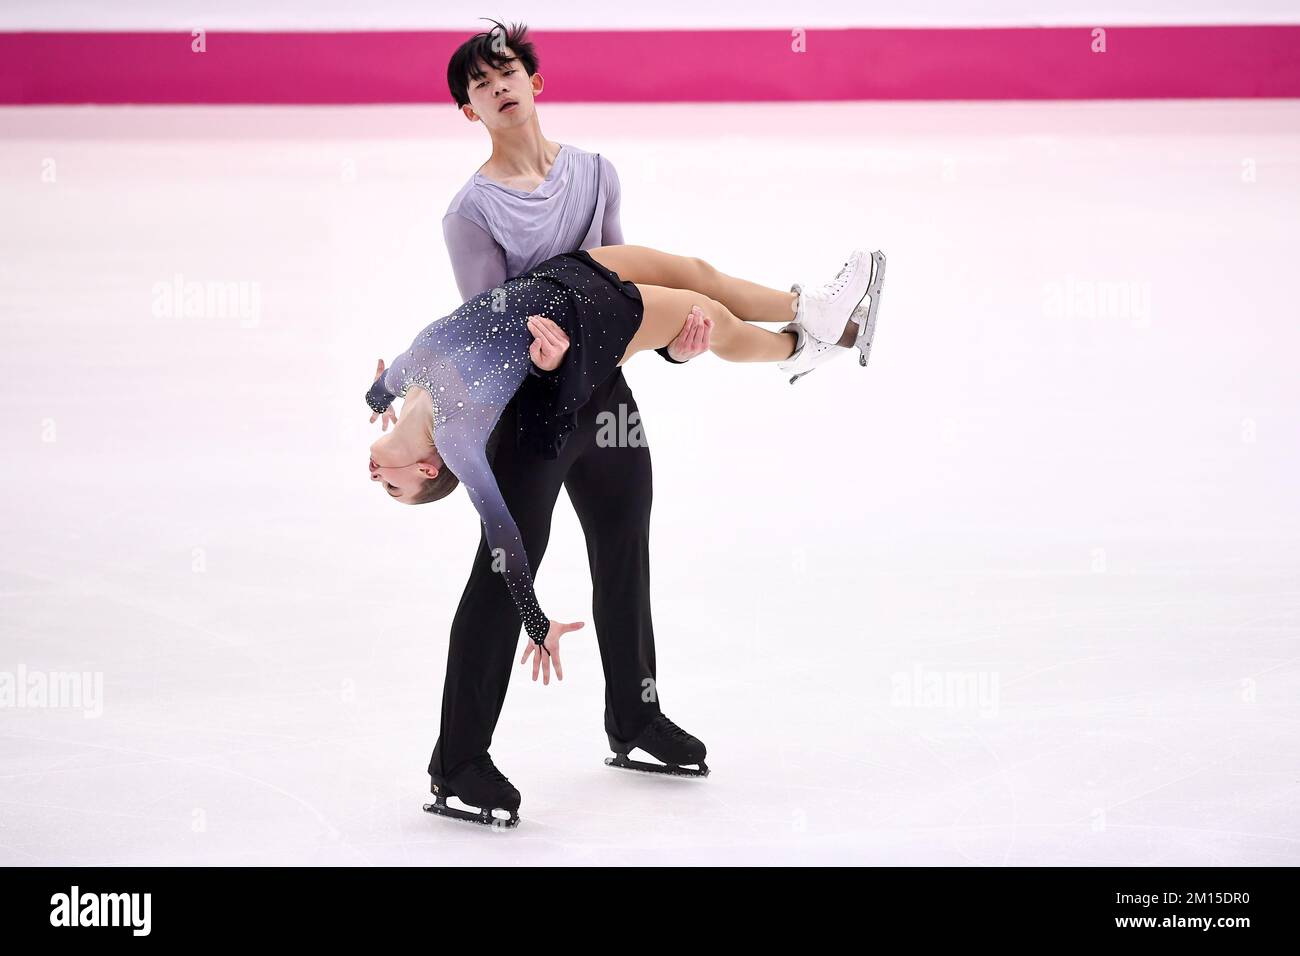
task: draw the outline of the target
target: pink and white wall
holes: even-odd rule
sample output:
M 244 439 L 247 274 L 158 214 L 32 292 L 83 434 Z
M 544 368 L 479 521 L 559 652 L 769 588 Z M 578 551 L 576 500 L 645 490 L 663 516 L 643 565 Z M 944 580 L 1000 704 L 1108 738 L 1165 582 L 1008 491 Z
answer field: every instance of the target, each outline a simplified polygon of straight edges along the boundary
M 458 42 L 487 24 L 478 16 L 528 23 L 539 44 L 550 101 L 620 102 L 832 100 L 934 100 L 1300 97 L 1300 2 L 1185 2 L 1146 0 L 1138 4 L 992 1 L 976 6 L 945 0 L 905 5 L 837 0 L 816 3 L 673 0 L 620 4 L 543 0 L 478 6 L 394 0 L 382 3 L 294 0 L 282 3 L 147 0 L 131 4 L 11 0 L 0 6 L 0 105 L 165 103 L 334 104 L 446 102 L 443 66 Z

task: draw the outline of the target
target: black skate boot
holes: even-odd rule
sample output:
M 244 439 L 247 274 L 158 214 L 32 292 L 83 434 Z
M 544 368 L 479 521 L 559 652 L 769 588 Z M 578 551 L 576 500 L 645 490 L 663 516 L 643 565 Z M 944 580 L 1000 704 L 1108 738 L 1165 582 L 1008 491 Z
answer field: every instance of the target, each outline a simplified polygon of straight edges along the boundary
M 518 809 L 521 802 L 520 793 L 495 766 L 488 754 L 484 753 L 464 764 L 448 777 L 431 773 L 431 792 L 436 798 L 435 803 L 423 805 L 423 809 L 428 812 L 483 825 L 506 829 L 517 827 L 519 822 Z M 467 805 L 480 808 L 477 812 L 460 809 L 447 804 L 448 797 L 455 797 Z M 509 817 L 497 816 L 494 811 L 506 811 Z
M 701 741 L 680 728 L 664 715 L 660 713 L 633 741 L 625 742 L 607 734 L 611 748 L 616 756 L 605 758 L 606 765 L 622 769 L 687 777 L 706 777 L 710 772 L 704 761 L 707 749 Z M 637 747 L 663 762 L 658 764 L 631 759 L 628 755 Z

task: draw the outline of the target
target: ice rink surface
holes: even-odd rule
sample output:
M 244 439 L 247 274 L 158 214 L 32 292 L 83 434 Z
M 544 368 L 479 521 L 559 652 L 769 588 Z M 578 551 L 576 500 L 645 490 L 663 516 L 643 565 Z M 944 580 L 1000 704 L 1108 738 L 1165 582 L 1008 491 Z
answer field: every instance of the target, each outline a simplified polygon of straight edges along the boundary
M 729 365 L 709 355 L 679 369 L 647 354 L 627 366 L 655 463 L 652 580 L 662 709 L 708 745 L 708 780 L 657 779 L 608 769 L 586 555 L 572 507 L 562 495 L 537 591 L 551 616 L 589 623 L 565 641 L 566 681 L 545 687 L 516 672 L 491 754 L 523 794 L 520 828 L 501 834 L 423 814 L 450 625 L 477 541 L 477 517 L 463 493 L 432 509 L 384 502 L 362 469 L 373 427 L 362 399 L 378 357 L 393 358 L 425 323 L 459 304 L 439 224 L 449 198 L 488 156 L 487 137 L 450 108 L 46 108 L 0 111 L 0 379 L 4 449 L 0 633 L 0 864 L 710 864 L 1203 865 L 1300 863 L 1300 317 L 1295 288 L 1300 216 L 1300 105 L 1296 101 L 544 106 L 546 136 L 609 156 L 621 176 L 626 241 L 706 258 L 723 270 L 778 287 L 829 280 L 853 247 L 886 250 L 889 269 L 871 366 L 847 357 L 790 386 L 774 367 Z M 169 289 L 213 291 L 191 309 Z

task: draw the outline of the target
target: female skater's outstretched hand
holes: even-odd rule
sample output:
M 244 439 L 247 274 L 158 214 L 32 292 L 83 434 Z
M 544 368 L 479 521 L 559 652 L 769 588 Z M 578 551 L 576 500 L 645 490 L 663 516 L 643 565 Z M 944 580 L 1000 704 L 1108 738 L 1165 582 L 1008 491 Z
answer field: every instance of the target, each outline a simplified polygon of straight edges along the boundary
M 397 418 L 397 413 L 394 405 L 390 404 L 388 408 L 383 414 L 381 430 L 386 431 L 389 424 L 396 424 Z M 385 371 L 384 361 L 381 357 L 378 361 L 377 370 L 375 376 L 375 380 L 379 380 L 383 375 Z M 379 413 L 374 413 L 370 416 L 369 423 L 374 423 L 379 417 Z
M 527 320 L 528 328 L 535 338 L 529 349 L 533 363 L 542 371 L 554 371 L 559 367 L 569 346 L 569 338 L 558 325 L 548 318 L 541 316 L 529 316 Z
M 551 662 L 554 663 L 557 679 L 563 679 L 562 667 L 559 654 L 559 641 L 563 634 L 584 627 L 584 622 L 578 622 L 566 624 L 551 620 L 549 630 L 543 644 L 544 650 L 532 640 L 527 640 L 527 645 L 520 664 L 526 663 L 530 655 L 534 655 L 532 679 L 537 680 L 539 668 L 542 672 L 544 686 L 549 684 Z

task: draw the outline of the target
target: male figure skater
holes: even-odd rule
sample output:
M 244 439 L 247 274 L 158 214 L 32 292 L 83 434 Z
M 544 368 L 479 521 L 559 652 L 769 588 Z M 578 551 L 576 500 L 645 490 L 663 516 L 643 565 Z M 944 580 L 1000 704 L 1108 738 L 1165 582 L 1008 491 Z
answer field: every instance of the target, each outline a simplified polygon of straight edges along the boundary
M 511 401 L 493 433 L 492 467 L 509 511 L 515 516 L 531 569 L 536 577 L 548 542 L 552 512 L 561 486 L 567 490 L 586 539 L 593 590 L 593 613 L 606 684 L 604 724 L 616 767 L 697 776 L 707 774 L 705 745 L 670 721 L 660 710 L 651 619 L 648 539 L 652 492 L 651 454 L 642 439 L 606 445 L 596 440 L 602 421 L 638 423 L 637 403 L 620 368 L 578 413 L 578 427 L 552 461 L 515 444 L 517 401 Z M 533 102 L 544 86 L 525 26 L 497 26 L 464 42 L 451 57 L 446 74 L 451 95 L 467 120 L 482 123 L 492 140 L 492 155 L 453 198 L 442 223 L 461 298 L 489 294 L 506 280 L 559 253 L 622 243 L 619 179 L 609 159 L 543 136 Z M 452 624 L 439 736 L 428 765 L 435 802 L 428 811 L 491 825 L 515 826 L 521 796 L 487 754 L 507 689 L 522 622 L 482 533 L 470 576 Z M 694 318 L 661 354 L 679 364 L 709 349 L 708 325 Z M 539 650 L 533 660 L 533 678 L 549 683 L 550 662 Z M 653 755 L 662 765 L 627 758 L 635 747 Z M 451 795 L 480 811 L 474 814 L 445 804 Z M 521 664 L 537 647 L 530 640 Z

